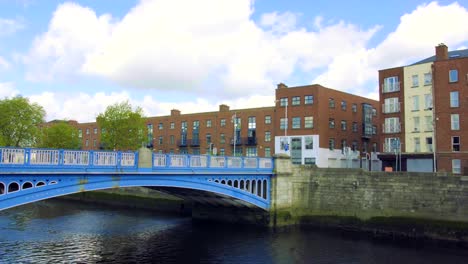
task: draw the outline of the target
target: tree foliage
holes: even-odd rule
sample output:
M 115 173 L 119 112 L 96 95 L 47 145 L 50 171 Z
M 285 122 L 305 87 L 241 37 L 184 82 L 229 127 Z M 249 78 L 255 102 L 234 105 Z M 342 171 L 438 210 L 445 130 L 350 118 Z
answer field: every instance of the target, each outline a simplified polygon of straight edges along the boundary
M 30 103 L 28 99 L 20 96 L 17 96 L 9 99 L 0 100 L 0 131 L 1 137 L 5 146 L 24 147 L 31 147 L 35 146 L 40 136 L 39 124 L 44 122 L 45 111 L 43 107 L 35 103 Z
M 78 129 L 69 124 L 65 120 L 54 124 L 48 127 L 44 127 L 42 130 L 42 138 L 41 142 L 39 146 L 45 148 L 68 149 L 79 149 L 81 145 L 81 141 L 78 135 Z
M 135 150 L 139 148 L 145 140 L 145 125 L 142 108 L 138 107 L 133 112 L 131 105 L 127 102 L 117 103 L 107 107 L 104 113 L 100 113 L 97 118 L 98 125 L 101 129 L 101 144 L 104 149 L 117 150 Z

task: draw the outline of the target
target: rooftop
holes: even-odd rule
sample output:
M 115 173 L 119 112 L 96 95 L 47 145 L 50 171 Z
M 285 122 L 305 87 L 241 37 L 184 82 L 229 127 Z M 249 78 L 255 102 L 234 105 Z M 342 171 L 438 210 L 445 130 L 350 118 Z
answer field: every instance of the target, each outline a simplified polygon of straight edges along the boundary
M 465 49 L 461 50 L 457 50 L 448 52 L 448 55 L 449 59 L 463 58 L 468 57 L 468 49 Z M 425 64 L 423 63 L 433 62 L 436 60 L 436 55 L 432 56 L 417 62 L 410 65 Z

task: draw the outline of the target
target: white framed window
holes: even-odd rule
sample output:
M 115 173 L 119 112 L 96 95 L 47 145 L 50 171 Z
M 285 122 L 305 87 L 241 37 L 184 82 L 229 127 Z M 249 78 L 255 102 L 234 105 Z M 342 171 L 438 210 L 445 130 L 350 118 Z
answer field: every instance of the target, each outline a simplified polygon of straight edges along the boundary
M 398 78 L 398 76 L 394 76 L 390 77 L 384 78 L 383 83 L 383 88 L 382 86 L 383 93 L 393 92 L 401 90 L 400 89 L 400 84 Z
M 295 96 L 293 97 L 292 98 L 292 103 L 293 107 L 295 105 L 300 105 L 300 98 L 301 100 L 300 96 Z
M 266 117 L 265 115 L 265 124 L 271 124 L 271 116 L 267 115 Z
M 461 163 L 460 159 L 453 159 L 452 162 L 452 173 L 456 174 L 460 174 L 461 172 Z
M 416 116 L 414 118 L 413 116 L 413 121 L 414 127 L 413 132 L 419 132 L 420 130 L 420 118 Z
M 459 107 L 459 92 L 457 91 L 454 91 L 450 92 L 450 107 Z
M 393 113 L 398 112 L 400 111 L 400 107 L 399 98 L 397 97 L 391 97 L 393 98 L 388 98 L 384 99 L 384 103 L 383 112 L 386 113 Z
M 286 97 L 282 98 L 280 98 L 280 106 L 287 106 L 288 104 L 288 98 Z
M 301 127 L 301 117 L 293 117 L 292 120 L 292 129 L 300 129 Z
M 425 94 L 424 97 L 424 108 L 427 109 L 432 109 L 433 105 L 432 107 L 432 94 Z
M 418 87 L 419 85 L 419 76 L 417 75 L 412 75 L 412 87 Z
M 287 125 L 288 121 L 287 118 L 281 118 L 280 121 L 280 129 L 287 129 Z
M 411 110 L 415 111 L 419 111 L 419 95 L 416 95 L 412 97 L 413 109 Z
M 394 152 L 398 150 L 399 148 L 399 138 L 391 137 L 393 138 L 385 138 L 384 147 L 384 152 Z
M 304 98 L 304 104 L 313 104 L 314 100 L 314 99 L 313 95 L 305 95 Z
M 265 131 L 265 142 L 270 142 L 271 140 L 271 132 L 269 131 Z
M 400 131 L 400 126 L 399 117 L 394 117 L 390 118 L 385 118 L 384 129 L 384 133 L 399 133 Z
M 313 117 L 311 116 L 308 116 L 304 117 L 304 128 L 313 128 Z
M 428 85 L 432 84 L 432 74 L 430 73 L 425 73 L 424 76 L 424 85 Z
M 453 69 L 449 71 L 449 81 L 450 83 L 455 82 L 459 81 L 458 80 L 458 70 L 454 69 Z
M 419 137 L 415 137 L 414 140 L 414 152 L 421 152 L 421 148 L 420 139 Z
M 452 145 L 452 151 L 456 152 L 460 151 L 460 137 L 458 136 L 452 136 L 452 141 L 451 139 Z
M 433 150 L 432 137 L 427 137 L 426 140 L 427 151 L 429 152 L 433 152 Z
M 424 130 L 427 132 L 433 131 L 433 123 L 432 116 L 425 116 L 424 119 Z
M 459 114 L 451 114 L 451 130 L 458 130 L 460 129 L 459 118 Z
M 347 129 L 347 121 L 343 120 L 341 122 L 341 129 L 342 131 L 346 131 Z

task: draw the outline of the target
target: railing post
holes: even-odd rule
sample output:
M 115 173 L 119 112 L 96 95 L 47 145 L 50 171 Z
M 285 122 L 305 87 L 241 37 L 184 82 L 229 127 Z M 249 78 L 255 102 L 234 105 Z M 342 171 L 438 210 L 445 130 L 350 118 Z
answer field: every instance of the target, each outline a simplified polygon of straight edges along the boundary
M 94 156 L 95 154 L 93 150 L 92 150 L 90 151 L 89 152 L 89 160 L 90 158 L 89 162 L 89 166 L 91 167 L 94 167 Z
M 170 167 L 171 163 L 171 161 L 170 154 L 165 154 L 166 156 L 166 167 Z
M 24 159 L 23 164 L 27 165 L 28 167 L 30 164 L 30 150 L 28 147 L 26 150 L 25 148 Z
M 58 158 L 58 164 L 59 166 L 63 166 L 64 152 L 64 150 L 62 149 L 60 149 L 58 155 L 59 155 Z
M 116 157 L 116 169 L 118 170 L 122 169 L 123 165 L 122 167 L 122 152 L 120 151 L 118 151 Z
M 206 168 L 210 168 L 211 166 L 211 157 L 213 156 L 209 155 L 207 157 Z

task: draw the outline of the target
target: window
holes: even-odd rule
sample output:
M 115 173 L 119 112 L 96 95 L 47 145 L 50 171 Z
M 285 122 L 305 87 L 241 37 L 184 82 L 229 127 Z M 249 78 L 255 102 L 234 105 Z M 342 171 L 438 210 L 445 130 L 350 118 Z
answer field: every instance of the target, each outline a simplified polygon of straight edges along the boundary
M 334 150 L 335 148 L 335 140 L 332 138 L 330 138 L 329 141 L 329 148 L 330 150 Z
M 225 144 L 225 135 L 226 134 L 222 133 L 220 135 L 220 144 Z
M 329 108 L 335 108 L 335 102 L 333 98 L 329 98 Z
M 246 148 L 246 156 L 251 157 L 256 157 L 257 155 L 257 148 L 255 147 L 250 147 Z
M 398 112 L 400 111 L 400 107 L 399 98 L 397 97 L 391 97 L 393 98 L 388 98 L 384 99 L 384 107 L 383 112 L 386 113 L 393 113 Z
M 461 163 L 460 159 L 453 159 L 452 162 L 452 173 L 456 174 L 460 174 L 461 172 Z
M 89 135 L 90 133 L 90 131 L 88 127 L 86 130 L 86 135 Z
M 271 157 L 271 151 L 270 147 L 266 147 L 264 148 L 265 152 L 265 157 Z
M 377 116 L 377 109 L 376 108 L 372 108 L 372 116 L 375 116 L 373 117 Z
M 413 107 L 413 109 L 411 110 L 415 111 L 419 111 L 419 97 L 420 96 L 416 95 L 412 97 Z
M 172 122 L 170 124 L 170 129 L 175 129 L 175 124 L 176 123 Z
M 367 152 L 368 147 L 368 143 L 365 141 L 364 140 L 362 147 L 362 151 L 363 153 L 367 153 L 368 151 Z
M 341 122 L 341 130 L 346 131 L 347 129 L 347 121 L 343 120 Z
M 208 133 L 206 135 L 206 143 L 209 144 L 211 143 L 211 135 L 212 134 Z
M 265 142 L 270 142 L 271 140 L 271 132 L 269 131 L 265 131 Z
M 163 130 L 163 123 L 159 123 L 158 125 L 158 129 L 161 130 Z
M 357 112 L 357 104 L 352 104 L 352 112 L 355 113 Z
M 221 119 L 220 121 L 220 125 L 221 127 L 225 127 L 226 125 L 226 119 Z
M 193 130 L 198 130 L 199 128 L 200 123 L 198 122 L 200 121 L 197 120 L 193 121 Z
M 220 157 L 221 156 L 225 156 L 225 149 L 223 148 L 221 148 L 219 152 Z
M 342 139 L 341 142 L 341 148 L 343 151 L 345 147 L 347 147 L 346 139 Z
M 300 96 L 295 96 L 293 97 L 292 98 L 292 103 L 293 107 L 295 105 L 300 105 Z
M 94 139 L 93 142 L 93 147 L 96 147 L 97 143 L 96 139 Z
M 451 114 L 451 130 L 458 130 L 460 129 L 459 120 L 459 114 Z
M 267 115 L 269 116 L 265 116 L 265 124 L 271 124 L 271 116 Z
M 419 85 L 419 80 L 418 75 L 412 75 L 412 87 L 418 87 Z
M 433 130 L 432 116 L 425 116 L 424 119 L 424 130 L 427 132 L 429 132 Z
M 374 142 L 372 144 L 372 152 L 377 152 L 377 144 L 378 143 Z
M 79 129 L 78 132 L 78 137 L 81 138 L 82 138 L 82 129 Z
M 377 133 L 377 126 L 373 125 L 372 128 L 372 135 L 376 135 Z
M 206 127 L 208 128 L 212 127 L 212 121 L 211 120 L 207 120 L 206 123 Z
M 421 152 L 420 139 L 419 137 L 415 137 L 414 140 L 414 152 Z
M 195 155 L 200 155 L 200 149 L 198 148 L 194 148 L 196 149 L 192 149 L 192 154 Z
M 459 81 L 458 80 L 458 70 L 457 70 L 453 69 L 455 70 L 450 70 L 449 73 L 449 81 L 450 83 L 455 82 Z
M 182 121 L 181 124 L 181 130 L 184 132 L 188 131 L 187 130 L 187 121 Z
M 384 152 L 394 152 L 398 150 L 399 148 L 399 138 L 385 138 L 384 148 Z
M 288 121 L 287 123 L 287 118 L 281 118 L 280 121 L 280 129 L 284 129 L 283 130 L 287 129 L 287 125 Z
M 358 132 L 358 126 L 357 122 L 353 122 L 352 127 L 352 132 Z
M 158 140 L 158 144 L 161 145 L 163 144 L 163 136 L 159 136 Z
M 305 95 L 304 100 L 304 104 L 308 105 L 309 104 L 313 104 L 314 100 L 314 99 L 313 95 Z
M 329 128 L 334 128 L 335 127 L 335 123 L 334 119 L 329 119 Z
M 175 144 L 175 137 L 176 136 L 172 135 L 170 137 L 170 144 L 173 145 Z
M 420 130 L 420 118 L 416 116 L 414 117 L 413 118 L 414 130 L 412 131 L 416 132 L 419 132 Z
M 384 133 L 399 133 L 400 131 L 400 124 L 399 119 L 398 117 L 394 117 L 392 118 L 385 118 L 384 127 Z
M 460 137 L 458 136 L 453 136 L 452 139 L 452 151 L 456 151 L 456 152 L 460 151 Z
M 282 98 L 280 100 L 280 106 L 284 106 L 283 107 L 288 105 L 288 98 L 286 97 Z
M 313 128 L 313 117 L 311 116 L 308 116 L 304 117 L 304 128 Z
M 90 140 L 86 139 L 85 146 L 88 147 L 89 145 L 89 141 Z
M 292 120 L 292 129 L 300 129 L 301 127 L 301 117 L 293 117 Z
M 98 133 L 98 129 L 96 128 L 95 127 L 93 131 L 95 135 L 96 134 Z
M 400 84 L 398 80 L 398 76 L 394 76 L 390 77 L 384 78 L 383 85 L 383 93 L 393 92 L 401 90 L 400 89 Z
M 454 91 L 450 92 L 450 107 L 459 107 L 459 92 L 457 91 Z
M 425 73 L 424 76 L 424 85 L 428 85 L 432 84 L 432 74 L 430 73 Z
M 352 151 L 356 151 L 358 149 L 358 145 L 356 140 L 353 140 L 352 145 L 351 149 L 352 147 Z
M 423 108 L 428 109 L 432 109 L 432 94 L 425 94 L 424 97 L 424 103 L 425 101 L 424 105 L 425 107 Z
M 309 136 L 305 137 L 305 149 L 313 149 L 313 137 Z
M 255 116 L 252 116 L 248 117 L 248 129 L 251 130 L 255 130 L 256 128 L 256 118 Z
M 426 140 L 427 151 L 430 152 L 434 151 L 433 150 L 432 143 L 432 137 L 427 137 Z
M 346 111 L 347 107 L 347 105 L 346 101 L 341 101 L 341 109 L 344 111 Z

